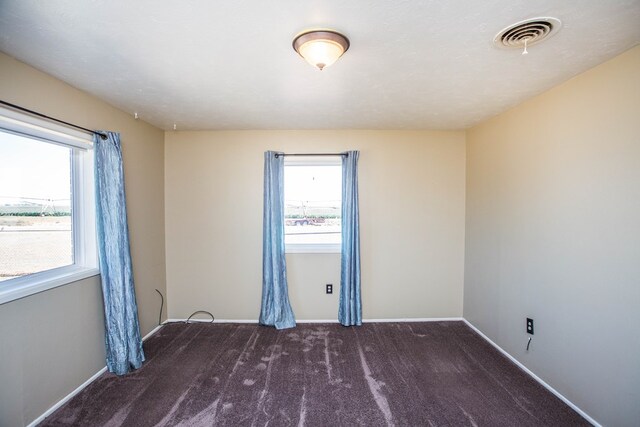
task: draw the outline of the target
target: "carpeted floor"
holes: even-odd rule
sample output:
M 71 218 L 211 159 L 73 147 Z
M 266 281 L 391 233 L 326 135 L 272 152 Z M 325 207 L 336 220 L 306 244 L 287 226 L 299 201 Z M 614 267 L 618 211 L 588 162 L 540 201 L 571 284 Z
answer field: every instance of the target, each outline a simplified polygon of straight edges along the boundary
M 584 419 L 519 369 L 462 322 L 428 322 L 424 323 L 372 323 L 359 327 L 345 328 L 336 324 L 301 324 L 296 328 L 282 331 L 250 324 L 167 324 L 144 344 L 147 360 L 141 369 L 124 377 L 104 374 L 43 422 L 43 426 L 208 426 L 215 425 L 238 426 L 341 426 L 345 425 L 380 426 L 388 425 L 407 426 L 560 426 L 589 425 Z

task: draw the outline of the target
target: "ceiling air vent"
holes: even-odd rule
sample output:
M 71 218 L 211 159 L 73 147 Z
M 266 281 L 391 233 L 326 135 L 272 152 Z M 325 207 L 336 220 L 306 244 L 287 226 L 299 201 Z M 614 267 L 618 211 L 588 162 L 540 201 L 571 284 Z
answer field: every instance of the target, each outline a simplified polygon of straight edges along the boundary
M 538 17 L 518 22 L 503 29 L 494 38 L 494 44 L 499 47 L 504 48 L 523 49 L 523 54 L 527 54 L 527 47 L 532 46 L 547 39 L 556 33 L 561 27 L 561 20 L 549 17 Z

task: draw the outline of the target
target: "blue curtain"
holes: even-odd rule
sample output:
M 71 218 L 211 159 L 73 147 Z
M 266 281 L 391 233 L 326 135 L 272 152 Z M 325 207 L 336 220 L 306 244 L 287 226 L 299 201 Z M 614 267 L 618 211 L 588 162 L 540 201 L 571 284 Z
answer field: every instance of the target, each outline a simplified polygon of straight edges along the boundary
M 362 325 L 362 319 L 360 257 L 359 224 L 358 189 L 358 167 L 359 151 L 349 151 L 342 161 L 342 236 L 341 259 L 341 282 L 338 321 L 345 326 Z
M 131 368 L 138 369 L 145 360 L 140 333 L 137 306 L 134 288 L 129 242 L 125 199 L 124 178 L 120 137 L 118 133 L 104 132 L 108 137 L 103 140 L 98 134 L 94 138 L 95 181 L 96 193 L 96 219 L 99 261 L 105 312 L 107 366 L 110 371 L 118 375 L 126 374 Z
M 263 277 L 261 310 L 259 320 L 260 324 L 274 326 L 278 329 L 292 328 L 296 326 L 294 314 L 290 305 L 288 294 L 286 271 L 284 232 L 284 156 L 276 156 L 277 152 L 267 151 L 264 155 L 264 196 L 263 219 Z

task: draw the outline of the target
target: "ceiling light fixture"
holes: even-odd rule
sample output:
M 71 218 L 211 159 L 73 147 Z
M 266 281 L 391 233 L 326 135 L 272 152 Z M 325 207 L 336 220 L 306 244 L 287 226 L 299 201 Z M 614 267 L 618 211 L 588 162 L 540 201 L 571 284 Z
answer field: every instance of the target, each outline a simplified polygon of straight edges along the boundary
M 321 71 L 332 64 L 348 50 L 350 45 L 349 41 L 344 35 L 332 30 L 321 29 L 319 30 L 308 30 L 301 33 L 296 36 L 293 41 L 293 47 L 295 51 L 309 63 Z

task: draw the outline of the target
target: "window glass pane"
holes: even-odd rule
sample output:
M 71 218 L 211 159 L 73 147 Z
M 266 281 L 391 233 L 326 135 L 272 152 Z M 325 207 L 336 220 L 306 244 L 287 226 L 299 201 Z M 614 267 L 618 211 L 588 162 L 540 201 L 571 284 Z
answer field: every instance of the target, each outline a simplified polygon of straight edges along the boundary
M 0 281 L 59 267 L 74 264 L 71 208 L 72 204 L 71 184 L 71 149 L 37 140 L 0 131 Z
M 302 165 L 286 165 L 284 179 L 285 195 L 285 244 L 341 244 L 341 177 L 342 169 L 341 165 L 306 166 Z

